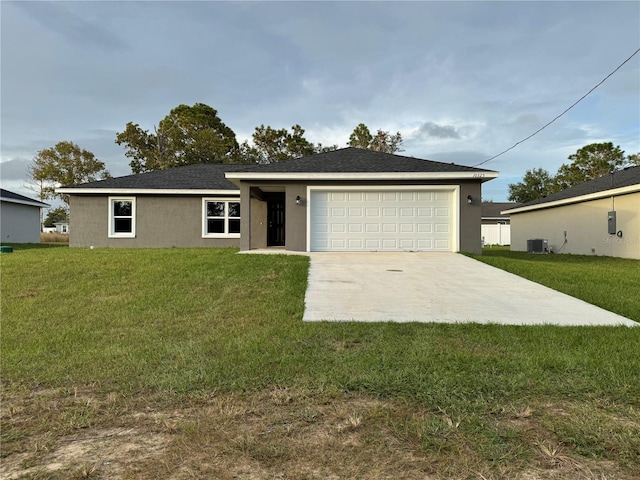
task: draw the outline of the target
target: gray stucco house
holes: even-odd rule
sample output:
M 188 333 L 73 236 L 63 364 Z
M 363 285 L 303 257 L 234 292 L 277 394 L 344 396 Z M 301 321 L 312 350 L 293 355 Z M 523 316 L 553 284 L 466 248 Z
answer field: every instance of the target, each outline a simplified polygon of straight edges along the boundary
M 70 195 L 71 223 L 70 245 L 105 247 L 238 247 L 242 250 L 276 248 L 294 251 L 464 251 L 481 253 L 481 184 L 499 175 L 494 171 L 353 148 L 346 148 L 268 165 L 201 164 L 104 180 L 60 188 L 58 192 Z
M 528 240 L 538 239 L 547 240 L 548 248 L 555 253 L 565 253 L 585 255 L 600 255 L 636 259 L 640 259 L 640 166 L 632 167 L 580 184 L 545 197 L 504 211 L 511 219 L 511 251 L 527 251 Z
M 0 189 L 0 241 L 5 244 L 18 243 L 40 243 L 41 221 L 41 209 L 50 207 L 50 205 L 4 189 Z

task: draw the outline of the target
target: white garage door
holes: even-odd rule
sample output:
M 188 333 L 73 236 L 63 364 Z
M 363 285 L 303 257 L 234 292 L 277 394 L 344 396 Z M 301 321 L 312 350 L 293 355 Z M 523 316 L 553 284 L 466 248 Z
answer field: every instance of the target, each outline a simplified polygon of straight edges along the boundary
M 450 190 L 389 190 L 369 191 L 355 190 L 351 191 L 335 190 L 330 191 L 312 190 L 310 198 L 310 251 L 452 251 L 454 247 L 454 192 Z

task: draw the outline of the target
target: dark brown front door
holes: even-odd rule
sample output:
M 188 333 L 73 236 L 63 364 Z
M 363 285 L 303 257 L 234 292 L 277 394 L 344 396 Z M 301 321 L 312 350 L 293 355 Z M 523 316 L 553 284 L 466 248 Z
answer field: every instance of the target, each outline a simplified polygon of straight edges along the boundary
M 267 234 L 267 246 L 285 246 L 285 193 L 270 193 L 266 195 L 267 205 L 267 219 L 268 223 Z

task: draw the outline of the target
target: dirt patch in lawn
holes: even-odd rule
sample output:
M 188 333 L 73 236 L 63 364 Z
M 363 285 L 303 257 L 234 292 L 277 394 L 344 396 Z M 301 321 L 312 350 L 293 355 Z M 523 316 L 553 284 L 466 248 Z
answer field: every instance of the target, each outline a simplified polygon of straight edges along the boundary
M 145 394 L 131 395 L 99 394 L 88 387 L 74 390 L 4 390 L 2 406 L 2 457 L 0 479 L 135 479 L 158 478 L 180 479 L 197 478 L 238 479 L 417 479 L 466 478 L 539 480 L 543 479 L 630 479 L 633 466 L 582 458 L 569 446 L 558 443 L 538 419 L 537 408 L 506 413 L 495 425 L 496 439 L 480 440 L 487 433 L 469 428 L 465 419 L 457 419 L 440 410 L 430 411 L 414 402 L 371 398 L 363 395 L 309 393 L 301 390 L 278 389 L 242 394 L 202 394 L 179 399 Z M 490 445 L 506 435 L 505 428 L 515 438 L 514 445 L 500 447 L 501 460 Z M 549 405 L 548 415 L 553 415 L 554 406 Z

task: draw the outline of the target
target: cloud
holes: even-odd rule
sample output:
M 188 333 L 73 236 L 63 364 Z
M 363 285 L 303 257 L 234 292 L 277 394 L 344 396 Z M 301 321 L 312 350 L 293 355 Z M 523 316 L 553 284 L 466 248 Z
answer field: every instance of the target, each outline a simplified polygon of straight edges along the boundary
M 2 178 L 3 183 L 3 187 L 6 181 L 12 181 L 19 180 L 22 182 L 26 181 L 27 174 L 27 170 L 30 160 L 24 159 L 11 159 L 13 160 L 4 161 L 0 163 L 0 170 Z
M 126 44 L 111 30 L 104 27 L 99 14 L 96 10 L 101 8 L 98 2 L 92 4 L 89 8 L 81 3 L 69 4 L 58 2 L 17 2 L 13 4 L 21 9 L 41 25 L 67 39 L 70 43 L 80 46 L 90 44 L 103 48 L 120 50 L 126 48 Z M 89 17 L 95 16 L 96 20 Z
M 427 121 L 425 122 L 419 127 L 417 135 L 426 140 L 431 138 L 444 139 L 450 138 L 453 139 L 460 139 L 460 134 L 456 126 L 452 125 L 442 125 Z

